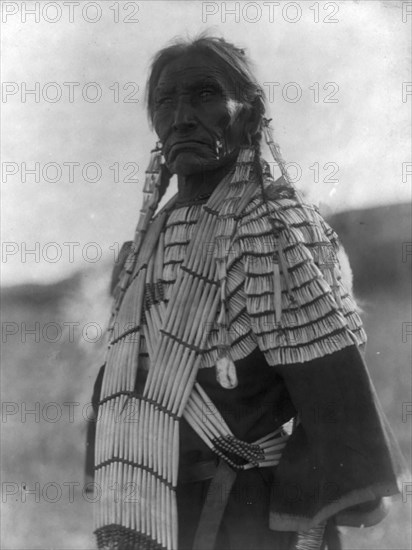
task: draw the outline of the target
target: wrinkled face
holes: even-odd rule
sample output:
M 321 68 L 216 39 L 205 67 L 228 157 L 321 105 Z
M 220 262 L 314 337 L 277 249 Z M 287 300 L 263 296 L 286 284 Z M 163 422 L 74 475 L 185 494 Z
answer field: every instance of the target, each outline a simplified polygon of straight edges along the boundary
M 185 54 L 172 62 L 162 71 L 154 93 L 154 112 L 153 121 L 155 130 L 163 146 L 163 153 L 169 170 L 180 175 L 189 175 L 215 169 L 227 162 L 228 156 L 242 144 L 245 132 L 246 110 L 236 98 L 223 68 L 202 53 Z

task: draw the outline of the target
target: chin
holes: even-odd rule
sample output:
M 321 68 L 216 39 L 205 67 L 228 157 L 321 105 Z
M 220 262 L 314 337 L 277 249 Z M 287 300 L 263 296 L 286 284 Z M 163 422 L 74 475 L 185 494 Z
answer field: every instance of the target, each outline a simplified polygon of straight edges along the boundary
M 213 170 L 219 167 L 222 163 L 223 159 L 218 160 L 210 157 L 208 158 L 198 156 L 188 152 L 189 153 L 179 153 L 176 157 L 168 166 L 169 170 L 173 173 L 183 176 L 187 176 Z

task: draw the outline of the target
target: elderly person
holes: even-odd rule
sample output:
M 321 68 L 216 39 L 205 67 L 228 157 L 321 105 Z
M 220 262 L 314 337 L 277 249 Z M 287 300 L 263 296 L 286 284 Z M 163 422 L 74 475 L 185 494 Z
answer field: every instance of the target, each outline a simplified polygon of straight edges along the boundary
M 94 398 L 99 404 L 95 456 L 95 478 L 101 489 L 96 516 L 96 532 L 99 548 L 205 550 L 339 549 L 338 525 L 373 525 L 386 515 L 381 498 L 398 493 L 403 460 L 379 407 L 359 349 L 365 342 L 365 334 L 349 287 L 341 277 L 338 238 L 314 208 L 305 204 L 291 185 L 265 116 L 264 96 L 249 67 L 244 51 L 221 39 L 202 37 L 191 42 L 180 42 L 162 50 L 155 56 L 148 83 L 148 113 L 160 142 L 153 151 L 146 177 L 143 205 L 134 240 L 114 278 L 114 304 L 109 327 L 109 344 L 106 362 L 99 375 Z M 264 137 L 283 176 L 274 181 L 259 148 Z M 156 209 L 173 173 L 178 175 L 178 193 L 156 214 Z

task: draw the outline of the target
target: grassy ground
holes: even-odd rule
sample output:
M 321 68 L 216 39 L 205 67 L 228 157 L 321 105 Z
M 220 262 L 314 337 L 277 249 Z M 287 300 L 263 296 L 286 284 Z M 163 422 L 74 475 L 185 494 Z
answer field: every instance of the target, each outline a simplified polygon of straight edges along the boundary
M 94 379 L 102 360 L 102 344 L 91 342 L 97 334 L 96 322 L 103 327 L 109 306 L 104 291 L 110 271 L 101 265 L 98 270 L 59 284 L 43 288 L 26 286 L 8 289 L 3 296 L 3 329 L 18 332 L 8 336 L 3 344 L 2 393 L 3 410 L 2 423 L 2 548 L 6 550 L 63 549 L 93 549 L 91 497 L 85 493 L 84 464 L 86 429 L 86 420 L 90 413 L 89 403 Z M 411 403 L 411 336 L 402 335 L 402 327 L 411 322 L 410 289 L 410 264 L 402 261 L 401 251 L 405 227 L 405 209 L 388 212 L 374 212 L 354 213 L 338 217 L 335 221 L 352 261 L 355 273 L 355 283 L 364 311 L 364 318 L 369 337 L 367 360 L 378 394 L 404 453 L 410 464 L 411 452 L 410 446 L 411 416 L 402 417 L 406 404 Z M 346 529 L 344 535 L 344 545 L 346 550 L 406 550 L 411 547 L 410 515 L 412 495 L 403 494 L 394 505 L 388 517 L 376 527 L 365 529 Z M 22 337 L 26 329 L 36 329 L 35 322 L 39 323 L 39 336 L 27 334 L 24 342 Z M 63 331 L 56 342 L 51 342 L 57 335 L 59 326 Z M 359 219 L 363 220 L 362 233 L 359 237 Z M 27 413 L 37 408 L 35 415 Z M 80 335 L 88 325 L 89 330 Z

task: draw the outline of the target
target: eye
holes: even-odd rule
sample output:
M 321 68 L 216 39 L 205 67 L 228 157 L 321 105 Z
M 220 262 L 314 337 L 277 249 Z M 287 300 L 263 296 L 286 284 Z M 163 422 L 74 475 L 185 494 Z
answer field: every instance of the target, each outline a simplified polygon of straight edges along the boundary
M 202 100 L 207 99 L 216 94 L 216 90 L 212 88 L 208 87 L 206 88 L 202 88 L 199 92 L 199 96 Z
M 154 91 L 154 104 L 155 108 L 158 108 L 169 105 L 173 102 L 176 95 L 176 88 L 173 83 L 166 83 L 161 81 L 156 87 Z
M 172 101 L 173 98 L 169 95 L 165 95 L 157 98 L 155 103 L 156 107 L 160 107 L 170 105 Z

